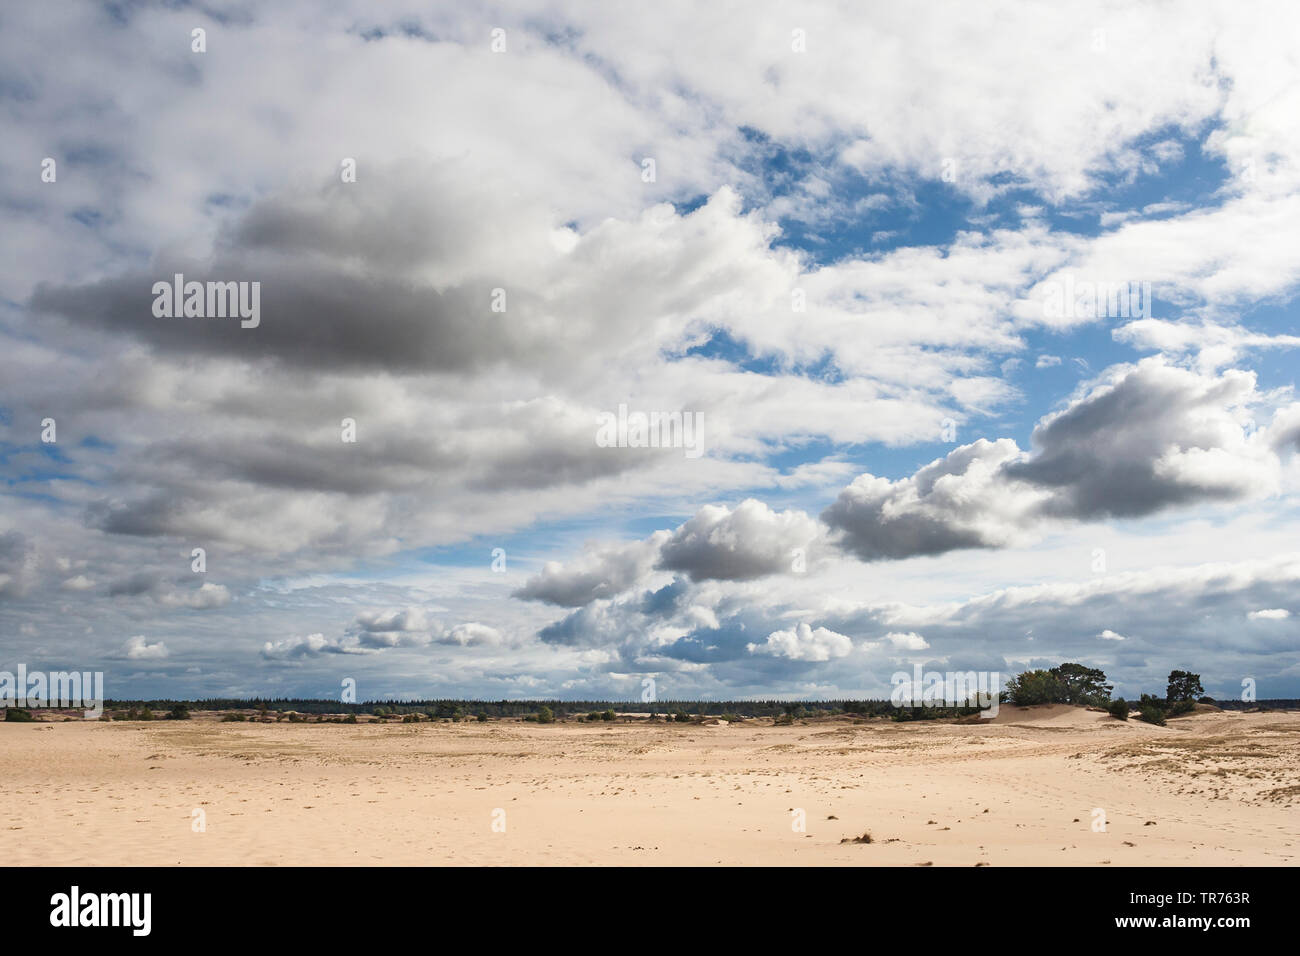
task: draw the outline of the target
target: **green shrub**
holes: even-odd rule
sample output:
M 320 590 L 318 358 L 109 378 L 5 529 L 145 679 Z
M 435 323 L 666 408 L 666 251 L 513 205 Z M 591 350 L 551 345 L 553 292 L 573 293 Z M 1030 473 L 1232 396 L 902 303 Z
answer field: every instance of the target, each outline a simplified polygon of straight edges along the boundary
M 358 722 L 357 715 L 354 713 L 349 713 L 343 720 L 344 723 L 353 724 L 357 724 Z
M 1155 706 L 1148 702 L 1140 704 L 1139 711 L 1139 719 L 1148 723 L 1160 726 L 1166 726 L 1166 718 L 1164 712 L 1161 708 Z
M 34 722 L 36 718 L 27 710 L 8 706 L 5 710 L 5 722 Z
M 140 712 L 137 719 L 144 721 L 152 721 L 154 717 L 152 710 L 146 706 Z
M 536 716 L 537 723 L 548 724 L 553 723 L 555 719 L 553 711 L 548 707 L 543 705 L 539 710 Z
M 1111 702 L 1108 707 L 1108 711 L 1111 716 L 1118 719 L 1127 721 L 1129 717 L 1129 704 L 1122 697 Z
M 247 718 L 246 715 L 235 713 L 227 713 L 222 718 L 222 722 L 246 722 Z
M 1021 673 L 1008 681 L 1006 689 L 1011 702 L 1016 705 L 1023 706 L 1063 702 L 1065 692 L 1060 682 L 1050 671 L 1040 669 Z
M 477 715 L 476 720 L 481 723 L 488 722 L 489 719 L 488 716 L 485 712 L 479 712 Z
M 187 720 L 192 718 L 185 703 L 176 703 L 167 714 L 165 719 L 174 720 Z

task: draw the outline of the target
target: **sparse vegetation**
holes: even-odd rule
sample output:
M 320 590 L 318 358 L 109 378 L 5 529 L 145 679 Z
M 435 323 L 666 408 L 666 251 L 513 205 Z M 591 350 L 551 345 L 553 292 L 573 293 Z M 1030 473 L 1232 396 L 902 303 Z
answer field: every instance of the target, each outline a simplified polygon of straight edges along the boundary
M 1128 702 L 1122 698 L 1118 698 L 1109 704 L 1108 711 L 1111 716 L 1117 719 L 1127 721 L 1129 717 L 1130 708 Z
M 34 722 L 35 719 L 29 710 L 13 707 L 7 707 L 5 710 L 5 722 Z

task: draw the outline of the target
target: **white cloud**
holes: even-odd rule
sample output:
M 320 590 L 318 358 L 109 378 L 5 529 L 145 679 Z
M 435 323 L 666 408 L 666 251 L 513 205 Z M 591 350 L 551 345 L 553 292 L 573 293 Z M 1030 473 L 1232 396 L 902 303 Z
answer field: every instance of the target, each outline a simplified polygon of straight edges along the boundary
M 908 651 L 917 651 L 929 649 L 930 645 L 922 636 L 914 632 L 890 632 L 884 636 L 896 649 Z
M 799 661 L 821 662 L 846 656 L 852 649 L 852 641 L 847 637 L 823 627 L 814 628 L 801 621 L 793 630 L 780 630 L 770 633 L 763 644 L 750 643 L 745 646 L 752 653 L 767 654 Z
M 1290 617 L 1290 611 L 1286 609 L 1278 608 L 1266 609 L 1252 611 L 1247 614 L 1248 618 L 1252 620 L 1284 620 Z
M 137 660 L 152 660 L 165 659 L 170 655 L 164 641 L 158 641 L 150 644 L 143 635 L 138 635 L 128 639 L 123 648 L 126 659 Z

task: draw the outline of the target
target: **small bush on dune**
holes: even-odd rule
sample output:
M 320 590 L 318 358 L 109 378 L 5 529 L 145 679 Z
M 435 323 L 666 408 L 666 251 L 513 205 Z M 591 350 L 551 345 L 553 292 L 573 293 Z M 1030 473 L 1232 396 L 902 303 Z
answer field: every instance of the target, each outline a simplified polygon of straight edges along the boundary
M 1109 714 L 1114 718 L 1127 721 L 1129 718 L 1129 704 L 1122 698 L 1112 701 L 1108 707 Z
M 5 709 L 5 722 L 33 722 L 36 720 L 31 713 L 25 709 L 9 707 Z
M 247 719 L 246 715 L 235 713 L 230 713 L 222 716 L 222 722 L 246 722 Z
M 1139 709 L 1139 719 L 1145 722 L 1160 726 L 1166 726 L 1166 720 L 1164 711 L 1148 702 L 1141 705 Z

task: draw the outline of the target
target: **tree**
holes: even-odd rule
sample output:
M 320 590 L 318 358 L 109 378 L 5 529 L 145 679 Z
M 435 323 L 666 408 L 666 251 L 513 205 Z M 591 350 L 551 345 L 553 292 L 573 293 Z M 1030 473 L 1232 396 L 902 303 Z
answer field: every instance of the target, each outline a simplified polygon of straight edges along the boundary
M 1166 700 L 1171 703 L 1182 701 L 1193 701 L 1204 693 L 1200 680 L 1201 675 L 1179 670 L 1174 670 L 1169 673 Z
M 1088 667 L 1078 663 L 1064 663 L 1049 671 L 1060 686 L 1060 703 L 1090 706 L 1105 706 L 1109 701 L 1113 685 L 1106 683 L 1106 676 L 1102 670 Z

